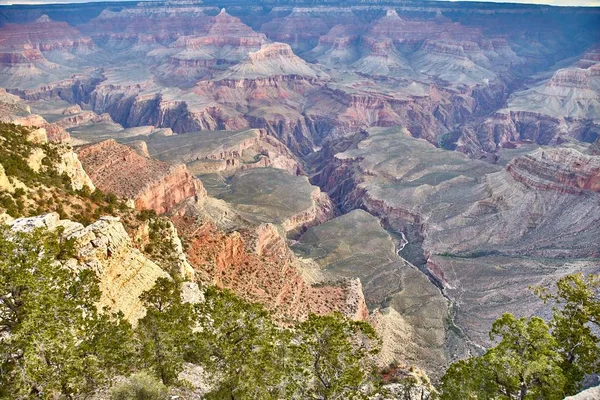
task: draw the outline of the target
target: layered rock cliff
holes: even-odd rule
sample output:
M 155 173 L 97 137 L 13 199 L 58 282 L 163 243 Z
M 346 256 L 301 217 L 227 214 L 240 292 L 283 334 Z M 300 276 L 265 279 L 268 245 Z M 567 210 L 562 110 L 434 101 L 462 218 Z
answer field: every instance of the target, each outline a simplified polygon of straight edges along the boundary
M 132 149 L 113 140 L 108 140 L 97 144 L 83 146 L 76 149 L 84 168 L 96 186 L 105 192 L 114 194 L 130 202 L 133 207 L 139 210 L 151 209 L 160 214 L 168 212 L 177 204 L 188 198 L 193 197 L 201 198 L 205 196 L 201 182 L 193 178 L 184 165 L 172 165 L 141 156 Z
M 588 156 L 573 149 L 566 149 L 550 149 L 538 150 L 530 154 L 516 158 L 507 165 L 507 170 L 515 180 L 533 188 L 548 190 L 555 190 L 560 192 L 577 194 L 587 190 L 600 192 L 600 156 Z

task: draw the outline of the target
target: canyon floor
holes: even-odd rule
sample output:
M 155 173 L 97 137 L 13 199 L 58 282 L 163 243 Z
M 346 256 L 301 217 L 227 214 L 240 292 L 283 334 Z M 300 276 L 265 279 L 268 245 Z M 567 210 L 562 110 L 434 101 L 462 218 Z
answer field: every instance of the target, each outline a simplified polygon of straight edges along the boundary
M 311 312 L 341 311 L 348 317 L 371 321 L 383 339 L 382 366 L 394 361 L 421 367 L 437 379 L 450 362 L 487 348 L 491 323 L 504 312 L 548 316 L 552 309 L 533 296 L 531 286 L 551 287 L 558 278 L 571 272 L 600 273 L 600 8 L 585 8 L 473 3 L 393 1 L 329 2 L 324 7 L 300 0 L 257 3 L 204 1 L 0 7 L 0 121 L 42 128 L 50 141 L 75 147 L 70 157 L 79 160 L 94 186 L 117 195 L 131 206 L 169 215 L 182 240 L 187 258 L 199 281 L 232 289 L 242 297 L 265 304 L 282 323 L 305 318 Z

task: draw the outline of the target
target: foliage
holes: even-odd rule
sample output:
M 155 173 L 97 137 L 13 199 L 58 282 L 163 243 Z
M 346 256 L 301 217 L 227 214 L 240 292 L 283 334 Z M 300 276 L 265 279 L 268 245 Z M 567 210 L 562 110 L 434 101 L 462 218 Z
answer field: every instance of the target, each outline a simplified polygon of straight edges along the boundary
M 120 384 L 111 390 L 111 400 L 166 400 L 168 397 L 168 388 L 149 373 L 142 371 L 131 376 L 127 381 Z
M 80 398 L 104 386 L 116 376 L 126 376 L 136 371 L 147 371 L 161 381 L 160 385 L 150 382 L 147 375 L 135 375 L 112 392 L 112 398 L 154 398 L 165 393 L 161 385 L 180 385 L 178 377 L 186 362 L 201 365 L 214 379 L 212 392 L 207 395 L 207 399 L 306 399 L 345 399 L 366 398 L 378 388 L 372 356 L 379 350 L 379 343 L 372 328 L 366 323 L 347 320 L 340 313 L 327 316 L 311 315 L 305 322 L 289 327 L 277 326 L 264 306 L 247 302 L 228 291 L 211 287 L 205 288 L 203 302 L 192 304 L 181 301 L 181 282 L 177 279 L 158 279 L 153 287 L 140 296 L 147 312 L 134 329 L 123 319 L 123 315 L 96 309 L 100 294 L 96 274 L 91 270 L 71 271 L 60 264 L 73 256 L 73 242 L 62 239 L 62 231 L 51 233 L 40 230 L 33 233 L 15 233 L 1 227 L 0 245 L 0 398 L 20 399 L 31 398 Z
M 98 312 L 96 304 L 100 294 L 95 275 L 92 271 L 86 270 L 76 273 L 60 266 L 56 261 L 68 257 L 72 244 L 59 239 L 60 234 L 37 231 L 33 233 L 8 233 L 6 228 L 1 228 L 0 243 L 0 332 L 4 337 L 0 345 L 0 396 L 12 398 L 27 398 L 34 397 L 47 398 L 59 395 L 70 398 L 77 394 L 89 392 L 112 376 L 129 370 L 133 352 L 131 344 L 132 332 L 127 322 L 119 315 Z
M 517 319 L 511 314 L 505 314 L 494 323 L 490 336 L 492 340 L 500 338 L 499 342 L 482 356 L 460 361 L 450 367 L 442 380 L 441 390 L 443 399 L 561 399 L 580 390 L 580 383 L 586 375 L 597 372 L 600 363 L 600 340 L 597 335 L 600 319 L 600 276 L 584 277 L 581 273 L 564 277 L 557 282 L 557 290 L 553 293 L 538 287 L 534 291 L 546 302 L 551 301 L 556 304 L 552 319 L 548 325 L 539 317 Z
M 182 371 L 184 362 L 189 353 L 193 352 L 193 312 L 192 305 L 182 302 L 179 285 L 175 281 L 160 277 L 153 288 L 143 294 L 141 298 L 147 309 L 145 317 L 140 320 L 136 332 L 141 344 L 141 361 L 143 366 L 151 370 L 160 378 L 163 383 L 168 385 L 176 383 L 178 374 Z
M 546 302 L 550 301 L 556 304 L 553 310 L 553 317 L 550 323 L 553 335 L 559 344 L 562 358 L 562 367 L 569 379 L 568 392 L 573 393 L 579 389 L 578 385 L 585 375 L 597 372 L 600 367 L 600 339 L 597 332 L 600 327 L 600 276 L 590 276 L 586 278 L 583 274 L 568 275 L 557 282 L 557 290 L 554 294 L 541 288 L 536 288 L 536 293 Z
M 3 167 L 7 176 L 15 178 L 29 186 L 36 184 L 42 184 L 70 189 L 70 177 L 61 175 L 57 172 L 56 167 L 60 162 L 61 157 L 57 145 L 46 143 L 36 143 L 29 140 L 30 133 L 30 129 L 13 124 L 0 122 L 0 163 Z M 41 171 L 37 172 L 30 167 L 27 160 L 34 150 L 40 150 L 44 152 L 44 157 L 41 161 L 43 168 Z
M 214 391 L 208 394 L 207 399 L 279 399 L 284 397 L 286 382 L 286 362 L 289 337 L 285 332 L 276 328 L 266 310 L 261 305 L 248 303 L 242 300 L 229 291 L 223 291 L 213 287 L 206 290 L 204 302 L 198 306 L 197 314 L 200 329 L 199 340 L 203 347 L 202 359 L 208 369 L 219 378 Z
M 155 217 L 147 221 L 149 229 L 148 234 L 149 243 L 143 248 L 149 257 L 159 264 L 165 270 L 170 274 L 173 279 L 178 280 L 182 280 L 178 256 L 171 230 L 172 224 L 167 218 L 161 217 Z
M 301 392 L 301 398 L 328 399 L 365 399 L 377 391 L 378 383 L 372 357 L 379 352 L 380 344 L 373 328 L 368 323 L 349 320 L 337 312 L 326 316 L 310 315 L 308 319 L 297 326 L 292 348 L 294 367 L 301 378 L 294 390 Z

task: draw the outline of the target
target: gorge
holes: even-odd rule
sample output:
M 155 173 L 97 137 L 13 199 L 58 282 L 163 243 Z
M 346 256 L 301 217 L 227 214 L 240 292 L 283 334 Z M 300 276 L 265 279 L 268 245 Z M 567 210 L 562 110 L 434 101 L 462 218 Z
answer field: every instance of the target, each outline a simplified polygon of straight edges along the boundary
M 423 369 L 437 381 L 452 362 L 481 352 L 492 344 L 488 335 L 493 322 L 506 311 L 519 316 L 549 316 L 553 310 L 530 291 L 533 286 L 550 287 L 567 273 L 600 274 L 600 8 L 404 0 L 310 1 L 176 0 L 168 1 L 0 6 L 0 122 L 43 129 L 45 141 L 64 147 L 66 171 L 77 172 L 89 188 L 112 194 L 136 211 L 149 210 L 168 217 L 182 244 L 177 256 L 195 282 L 230 289 L 242 298 L 265 305 L 281 325 L 337 310 L 352 319 L 370 322 L 381 336 L 383 349 L 377 361 L 382 368 L 394 361 Z M 148 264 L 135 242 L 141 235 L 106 217 L 78 231 L 82 235 L 105 235 L 105 230 L 136 250 L 122 250 L 134 269 Z M 117 293 L 146 290 L 164 271 L 153 265 L 136 290 L 117 286 Z M 122 307 L 127 317 L 140 313 L 135 302 Z M 127 301 L 108 290 L 114 302 Z

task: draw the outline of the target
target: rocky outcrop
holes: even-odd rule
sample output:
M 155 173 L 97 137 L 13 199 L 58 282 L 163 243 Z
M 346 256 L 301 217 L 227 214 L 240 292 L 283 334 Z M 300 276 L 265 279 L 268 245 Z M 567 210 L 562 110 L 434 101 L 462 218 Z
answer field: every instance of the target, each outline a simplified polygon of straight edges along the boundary
M 9 122 L 26 127 L 35 128 L 30 134 L 32 140 L 38 142 L 44 142 L 48 141 L 55 142 L 67 142 L 71 137 L 64 128 L 54 123 L 48 123 L 42 116 L 32 113 L 31 109 L 22 99 L 17 96 L 7 93 L 5 89 L 0 88 L 0 121 L 5 122 Z
M 286 232 L 297 232 L 302 231 L 311 226 L 317 225 L 330 219 L 336 214 L 336 208 L 327 194 L 317 189 L 311 195 L 312 206 L 310 208 L 292 216 L 281 222 L 282 226 Z
M 111 217 L 103 217 L 98 221 L 86 227 L 68 220 L 60 220 L 58 214 L 54 213 L 37 217 L 16 219 L 11 225 L 14 231 L 30 231 L 36 228 L 44 228 L 52 231 L 63 227 L 63 237 L 74 241 L 74 258 L 65 262 L 66 266 L 73 269 L 90 269 L 97 274 L 101 293 L 99 308 L 108 307 L 112 312 L 122 311 L 125 318 L 134 324 L 140 318 L 144 316 L 145 310 L 139 297 L 143 292 L 150 289 L 158 278 L 169 278 L 168 274 L 134 247 L 133 243 L 119 219 Z
M 113 140 L 108 140 L 97 144 L 83 146 L 76 149 L 84 168 L 96 186 L 105 192 L 114 194 L 127 201 L 138 210 L 151 209 L 160 214 L 168 212 L 177 204 L 186 199 L 192 197 L 202 198 L 205 194 L 201 183 L 192 176 L 184 165 L 173 165 L 143 157 L 127 146 L 119 144 Z
M 142 141 L 128 142 L 126 144 L 133 148 L 140 142 L 146 147 L 146 152 L 153 157 L 166 162 L 177 163 L 185 163 L 194 174 L 203 174 L 217 172 L 225 174 L 231 174 L 240 170 L 269 167 L 283 169 L 296 176 L 303 170 L 295 157 L 285 145 L 262 129 L 252 129 L 236 132 L 226 131 L 212 132 L 202 131 L 164 137 L 153 136 Z
M 597 386 L 583 391 L 577 395 L 566 397 L 565 400 L 594 400 L 600 398 L 600 386 Z
M 92 191 L 95 191 L 95 186 L 92 180 L 83 168 L 82 164 L 77 155 L 70 147 L 60 147 L 60 162 L 55 166 L 58 173 L 61 174 L 66 174 L 71 180 L 71 187 L 75 190 L 80 190 L 86 187 Z
M 190 263 L 195 267 L 197 275 L 201 281 L 233 290 L 236 294 L 248 300 L 261 303 L 271 310 L 280 322 L 287 323 L 304 319 L 311 313 L 325 314 L 334 311 L 339 311 L 352 319 L 365 320 L 368 315 L 360 281 L 348 280 L 337 283 L 326 283 L 312 286 L 300 273 L 301 266 L 287 246 L 284 238 L 274 225 L 262 225 L 254 230 L 226 233 L 219 230 L 212 222 L 195 220 L 189 216 L 174 217 L 175 226 L 189 243 L 187 254 Z
M 587 190 L 600 192 L 600 157 L 585 155 L 573 149 L 541 149 L 527 155 L 515 158 L 505 167 L 514 179 L 530 187 L 545 190 L 553 190 L 563 193 L 577 194 Z
M 211 19 L 208 30 L 204 35 L 184 36 L 180 37 L 165 50 L 156 50 L 150 54 L 160 58 L 162 53 L 170 54 L 166 63 L 160 66 L 158 70 L 163 78 L 193 82 L 199 78 L 217 73 L 226 65 L 233 65 L 245 58 L 248 53 L 258 50 L 267 42 L 265 35 L 254 32 L 250 27 L 242 23 L 240 19 L 230 15 L 223 9 L 219 14 Z
M 184 251 L 182 242 L 175 227 L 171 221 L 165 218 L 160 218 L 144 222 L 135 231 L 132 235 L 135 245 L 138 249 L 150 252 L 152 257 L 155 262 L 162 266 L 163 269 L 176 272 L 179 277 L 186 281 L 195 281 L 194 270 L 188 261 Z M 160 248 L 156 248 L 158 238 L 160 243 Z

